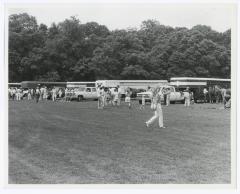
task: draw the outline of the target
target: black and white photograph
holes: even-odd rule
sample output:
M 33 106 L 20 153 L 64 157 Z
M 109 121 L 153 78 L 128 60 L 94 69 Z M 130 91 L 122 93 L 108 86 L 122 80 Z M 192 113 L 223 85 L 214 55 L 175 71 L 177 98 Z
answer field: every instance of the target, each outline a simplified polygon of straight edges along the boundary
M 7 177 L 9 185 L 29 184 L 33 185 L 54 184 L 154 184 L 223 185 L 232 186 L 235 182 L 236 127 L 232 121 L 236 116 L 236 61 L 232 54 L 236 48 L 232 46 L 236 33 L 237 5 L 233 3 L 198 4 L 190 3 L 149 3 L 100 3 L 30 4 L 6 5 L 5 10 L 5 68 L 7 68 L 6 82 L 7 114 Z

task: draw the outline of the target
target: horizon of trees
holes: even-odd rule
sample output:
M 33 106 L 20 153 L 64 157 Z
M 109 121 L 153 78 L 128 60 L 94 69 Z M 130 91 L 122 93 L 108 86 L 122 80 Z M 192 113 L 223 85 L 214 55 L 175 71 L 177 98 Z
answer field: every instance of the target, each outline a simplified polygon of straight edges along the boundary
M 157 20 L 149 20 L 143 21 L 140 29 L 126 29 L 110 31 L 106 26 L 94 22 L 90 22 L 83 24 L 75 17 L 71 17 L 57 24 L 53 23 L 49 28 L 44 24 L 38 24 L 36 18 L 25 13 L 20 14 L 9 15 L 9 82 L 34 81 L 94 81 L 100 79 L 127 79 L 131 80 L 140 79 L 168 79 L 171 77 L 205 77 L 230 78 L 231 66 L 231 31 L 230 29 L 222 33 L 213 30 L 209 27 L 204 25 L 196 25 L 190 29 L 183 27 L 173 27 L 162 25 Z

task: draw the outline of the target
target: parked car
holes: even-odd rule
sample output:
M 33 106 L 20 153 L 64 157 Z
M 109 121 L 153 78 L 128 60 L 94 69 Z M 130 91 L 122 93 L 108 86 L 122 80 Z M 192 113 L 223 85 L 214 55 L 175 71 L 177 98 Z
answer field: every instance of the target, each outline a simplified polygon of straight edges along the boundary
M 184 101 L 184 92 L 178 91 L 177 92 L 174 86 L 161 86 L 160 88 L 160 92 L 166 89 L 170 89 L 170 103 L 174 103 L 179 102 L 184 103 L 185 99 Z M 137 93 L 137 100 L 138 98 L 140 105 L 142 102 L 142 96 L 144 96 L 145 100 L 145 102 L 150 102 L 151 104 L 151 94 L 153 94 L 149 91 L 145 91 L 147 92 L 143 92 Z M 164 98 L 163 95 L 161 99 L 162 101 L 163 102 L 164 102 Z
M 76 88 L 74 91 L 72 97 L 71 95 L 71 100 L 76 99 L 79 101 L 88 100 L 96 100 L 98 99 L 97 94 L 96 87 L 79 87 L 81 88 Z

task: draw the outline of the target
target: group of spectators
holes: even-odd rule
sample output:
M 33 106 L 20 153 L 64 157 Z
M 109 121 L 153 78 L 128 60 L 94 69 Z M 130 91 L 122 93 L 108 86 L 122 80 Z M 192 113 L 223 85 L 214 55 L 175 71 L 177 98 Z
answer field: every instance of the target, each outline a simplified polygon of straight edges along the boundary
M 217 86 L 212 86 L 208 88 L 205 87 L 203 90 L 204 99 L 204 103 L 208 103 L 206 102 L 213 103 L 222 103 L 224 104 L 224 108 L 230 108 L 231 106 L 231 89 L 221 88 Z
M 54 87 L 48 88 L 45 86 L 38 86 L 35 88 L 31 88 L 25 89 L 21 88 L 11 87 L 8 89 L 8 95 L 10 100 L 14 100 L 19 101 L 24 99 L 31 100 L 36 100 L 36 102 L 39 102 L 39 100 L 44 100 L 51 99 L 52 101 L 56 101 L 58 97 L 59 98 L 63 98 L 64 96 L 64 89 L 62 88 L 58 88 Z
M 49 88 L 45 86 L 37 86 L 36 88 L 22 89 L 24 88 L 10 87 L 8 90 L 9 99 L 19 101 L 23 99 L 31 100 L 35 99 L 37 103 L 40 100 L 45 100 L 50 99 L 48 100 L 56 101 L 57 99 L 61 99 L 66 101 L 70 101 L 74 95 L 75 91 L 74 88 L 53 87 Z M 121 101 L 122 94 L 119 86 L 112 88 L 105 87 L 101 85 L 98 85 L 97 88 L 98 108 L 100 109 L 107 105 L 119 106 Z M 204 97 L 204 103 L 208 102 L 213 103 L 218 103 L 222 102 L 224 104 L 224 108 L 231 108 L 231 89 L 218 88 L 216 85 L 215 87 L 204 88 L 202 92 Z M 184 96 L 185 106 L 190 106 L 191 103 L 194 103 L 194 93 L 187 87 L 182 93 Z M 131 108 L 131 98 L 134 91 L 130 88 L 125 89 L 125 102 L 128 103 L 129 108 Z M 171 91 L 170 88 L 167 88 L 163 91 L 164 103 L 168 107 L 170 103 L 170 95 Z M 145 104 L 145 100 L 143 95 L 142 104 L 142 108 Z M 152 88 L 148 87 L 147 91 L 150 91 Z
M 111 88 L 105 87 L 99 84 L 97 87 L 98 106 L 98 109 L 103 109 L 105 106 L 110 105 L 116 106 L 120 106 L 122 93 L 120 92 L 120 88 L 119 86 Z M 125 91 L 125 102 L 128 103 L 128 107 L 131 108 L 131 100 L 132 90 L 131 88 L 127 88 Z

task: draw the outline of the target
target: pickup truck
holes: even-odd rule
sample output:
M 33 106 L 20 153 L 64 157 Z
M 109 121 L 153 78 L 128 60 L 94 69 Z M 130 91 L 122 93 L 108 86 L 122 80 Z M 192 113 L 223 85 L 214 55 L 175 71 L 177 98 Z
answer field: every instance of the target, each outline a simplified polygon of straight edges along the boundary
M 175 87 L 173 86 L 163 86 L 161 87 L 160 88 L 160 92 L 165 89 L 170 89 L 170 103 L 174 103 L 179 102 L 184 103 L 185 99 L 184 101 L 184 92 L 176 91 Z M 147 91 L 145 92 L 137 93 L 137 100 L 138 98 L 140 105 L 142 102 L 142 97 L 144 94 L 145 100 L 145 102 L 151 102 L 151 91 Z M 162 102 L 164 101 L 164 97 L 162 95 Z
M 79 87 L 81 88 L 76 88 L 71 96 L 71 100 L 73 99 L 77 99 L 79 101 L 87 100 L 91 99 L 92 100 L 96 100 L 98 99 L 97 94 L 96 88 L 94 87 Z

